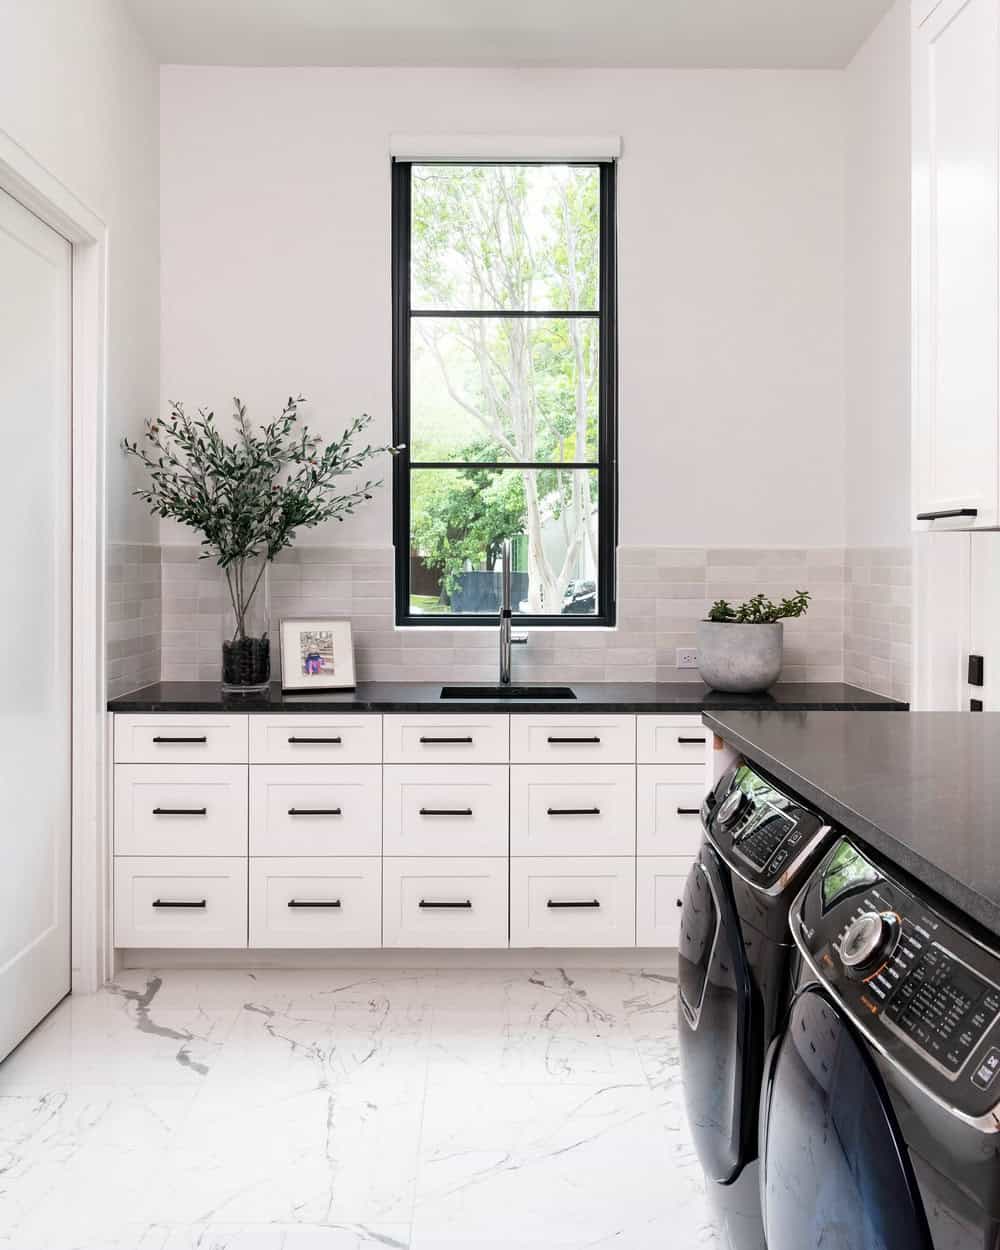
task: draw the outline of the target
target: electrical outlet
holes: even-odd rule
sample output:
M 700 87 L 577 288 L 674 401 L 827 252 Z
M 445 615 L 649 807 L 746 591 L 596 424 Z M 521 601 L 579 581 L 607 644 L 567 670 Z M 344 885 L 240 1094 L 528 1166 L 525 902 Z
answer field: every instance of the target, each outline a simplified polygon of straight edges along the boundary
M 697 649 L 692 647 L 680 647 L 676 649 L 676 667 L 679 669 L 688 669 L 697 668 L 698 664 L 698 658 Z

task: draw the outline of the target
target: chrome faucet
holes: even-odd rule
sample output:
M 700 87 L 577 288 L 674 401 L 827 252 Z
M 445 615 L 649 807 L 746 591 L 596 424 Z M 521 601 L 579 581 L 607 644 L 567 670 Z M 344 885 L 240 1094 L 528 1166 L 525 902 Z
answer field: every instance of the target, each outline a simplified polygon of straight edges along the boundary
M 527 634 L 513 635 L 511 628 L 512 619 L 511 598 L 511 547 L 510 540 L 505 540 L 502 545 L 502 599 L 499 617 L 499 684 L 506 686 L 511 684 L 512 646 L 516 644 L 527 645 Z

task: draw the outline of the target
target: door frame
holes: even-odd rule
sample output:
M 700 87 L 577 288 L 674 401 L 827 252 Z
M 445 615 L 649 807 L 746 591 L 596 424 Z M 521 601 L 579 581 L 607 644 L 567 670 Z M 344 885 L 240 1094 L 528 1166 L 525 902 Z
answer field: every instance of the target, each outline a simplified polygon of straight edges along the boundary
M 72 521 L 71 828 L 71 983 L 73 993 L 93 993 L 112 973 L 108 863 L 109 802 L 107 776 L 109 731 L 106 704 L 105 605 L 106 601 L 107 278 L 108 234 L 106 223 L 4 131 L 0 129 L 0 187 L 66 239 L 72 245 L 72 356 L 71 423 Z

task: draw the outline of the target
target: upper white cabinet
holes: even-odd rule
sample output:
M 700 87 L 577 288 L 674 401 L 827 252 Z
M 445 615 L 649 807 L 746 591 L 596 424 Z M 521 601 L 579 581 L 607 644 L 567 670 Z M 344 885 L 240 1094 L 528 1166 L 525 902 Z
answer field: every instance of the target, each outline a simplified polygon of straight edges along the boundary
M 998 437 L 998 368 L 1000 353 L 998 234 L 998 143 L 1000 136 L 998 97 L 1000 0 L 943 0 L 935 6 L 919 0 L 913 6 L 914 24 L 912 67 L 913 223 L 913 502 L 916 528 L 992 528 L 1000 524 Z

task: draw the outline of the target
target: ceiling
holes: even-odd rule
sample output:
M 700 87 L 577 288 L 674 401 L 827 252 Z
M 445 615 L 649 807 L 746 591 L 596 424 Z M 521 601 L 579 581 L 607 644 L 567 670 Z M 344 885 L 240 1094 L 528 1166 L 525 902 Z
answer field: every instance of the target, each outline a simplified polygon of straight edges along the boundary
M 126 0 L 161 63 L 236 65 L 415 66 L 842 68 L 892 4 L 892 0 L 676 0 L 376 0 L 374 0 Z

